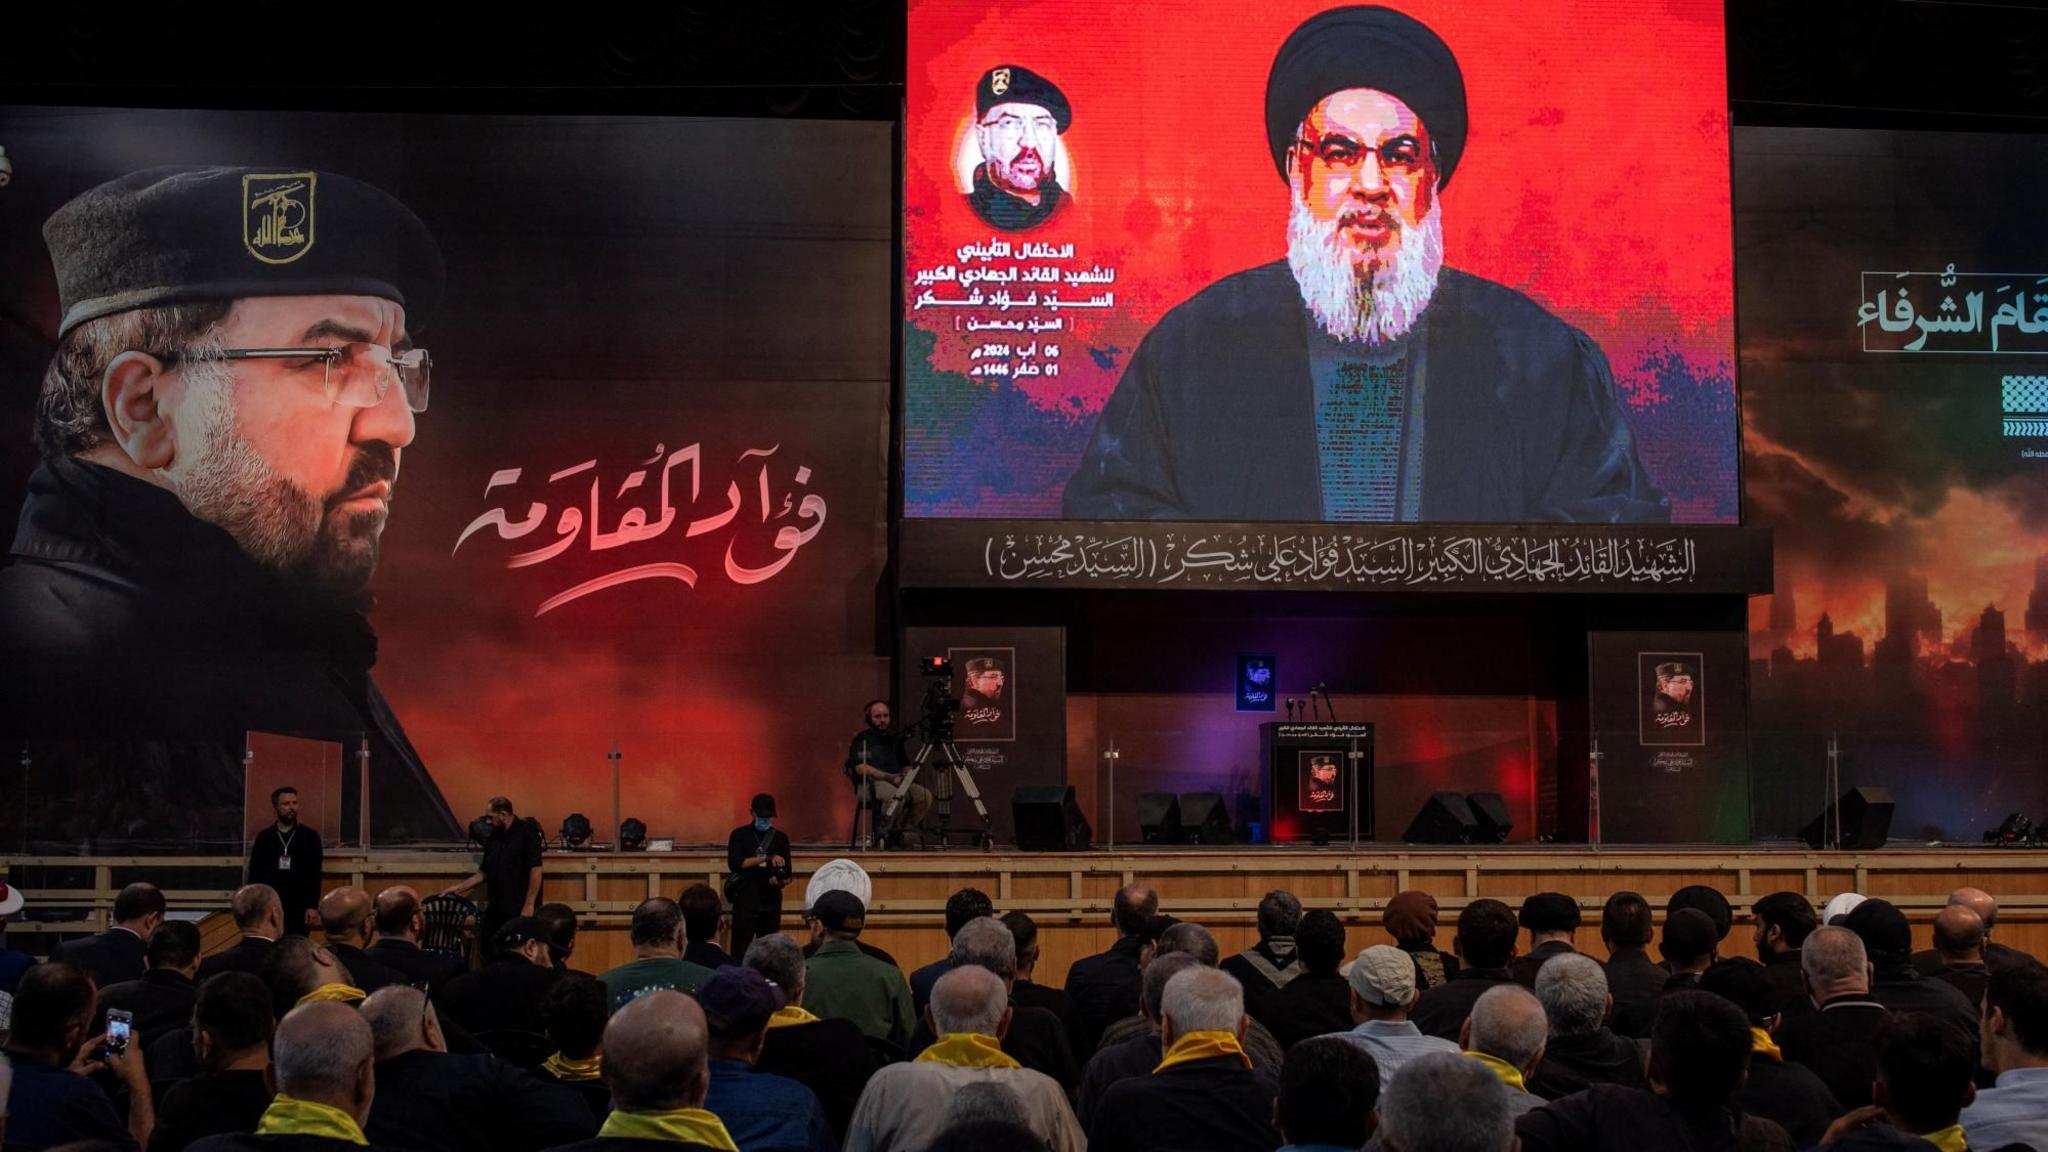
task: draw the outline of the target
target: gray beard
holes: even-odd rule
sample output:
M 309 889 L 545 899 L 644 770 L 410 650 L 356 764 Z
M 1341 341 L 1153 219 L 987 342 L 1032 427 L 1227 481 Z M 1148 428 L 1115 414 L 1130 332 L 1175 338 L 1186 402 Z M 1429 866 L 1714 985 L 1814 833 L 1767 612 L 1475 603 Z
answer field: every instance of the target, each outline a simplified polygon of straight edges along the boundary
M 1324 331 L 1337 340 L 1375 346 L 1395 342 L 1412 329 L 1425 311 L 1437 285 L 1443 257 L 1441 204 L 1433 204 L 1418 229 L 1401 228 L 1387 255 L 1375 266 L 1361 269 L 1353 264 L 1351 250 L 1340 242 L 1337 222 L 1319 223 L 1311 214 L 1298 188 L 1293 194 L 1288 224 L 1288 262 L 1308 310 Z

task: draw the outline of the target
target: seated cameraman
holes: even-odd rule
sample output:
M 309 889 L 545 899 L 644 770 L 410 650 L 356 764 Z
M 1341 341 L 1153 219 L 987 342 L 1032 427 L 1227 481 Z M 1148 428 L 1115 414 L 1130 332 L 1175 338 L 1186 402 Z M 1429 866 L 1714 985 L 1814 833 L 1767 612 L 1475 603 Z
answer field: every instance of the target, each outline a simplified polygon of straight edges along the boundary
M 894 819 L 883 828 L 884 804 L 903 787 L 907 772 L 903 733 L 890 731 L 892 713 L 887 700 L 872 700 L 865 707 L 866 727 L 852 739 L 845 764 L 846 773 L 855 786 L 859 802 L 871 812 L 871 829 L 887 841 L 899 839 L 903 828 L 922 828 L 933 796 L 922 784 L 909 784 L 902 803 L 897 806 Z

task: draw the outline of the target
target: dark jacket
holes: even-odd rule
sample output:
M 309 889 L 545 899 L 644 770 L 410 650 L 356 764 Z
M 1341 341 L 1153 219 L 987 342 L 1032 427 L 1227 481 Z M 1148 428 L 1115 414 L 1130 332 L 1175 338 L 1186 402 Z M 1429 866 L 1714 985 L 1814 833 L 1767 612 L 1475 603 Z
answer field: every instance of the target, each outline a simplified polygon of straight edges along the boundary
M 790 840 L 783 830 L 771 827 L 768 833 L 760 833 L 750 823 L 730 830 L 727 847 L 728 879 L 726 894 L 736 914 L 780 912 L 785 888 L 776 886 L 771 880 L 778 877 L 787 883 L 791 876 L 793 858 Z M 765 863 L 744 871 L 740 867 L 743 860 L 756 855 L 781 856 L 784 862 L 780 868 Z
M 1274 1090 L 1235 1057 L 1227 1056 L 1179 1064 L 1162 1072 L 1126 1078 L 1110 1086 L 1093 1110 L 1093 1121 L 1087 1132 L 1092 1152 L 1262 1152 L 1279 1147 L 1281 1141 L 1273 1127 Z
M 1069 969 L 1064 989 L 1073 1002 L 1091 1050 L 1105 1029 L 1117 1021 L 1140 1011 L 1142 979 L 1138 958 L 1144 942 L 1138 936 L 1125 936 L 1115 942 L 1106 952 L 1074 961 Z
M 1543 964 L 1554 956 L 1575 953 L 1576 949 L 1567 941 L 1548 941 L 1527 953 L 1517 957 L 1510 963 L 1510 970 L 1516 982 L 1530 989 L 1534 989 L 1537 974 Z
M 1061 989 L 1020 979 L 1013 985 L 1010 1002 L 1020 1007 L 1041 1008 L 1053 1014 L 1067 1037 L 1077 1071 L 1085 1065 L 1093 1050 L 1086 1047 L 1078 1015 L 1071 998 Z
M 1782 1127 L 1769 1120 L 1724 1110 L 1711 1119 L 1697 1120 L 1684 1116 L 1662 1096 L 1639 1088 L 1602 1085 L 1534 1109 L 1516 1120 L 1523 1152 L 1699 1152 L 1793 1152 L 1797 1147 Z
M 1972 964 L 1946 965 L 1933 974 L 1932 978 L 1952 986 L 1972 1004 L 1981 1004 L 1988 985 L 1991 970 L 1985 963 Z
M 1984 961 L 1991 969 L 2002 969 L 2008 967 L 2023 967 L 2035 961 L 2030 954 L 1995 941 L 1987 941 L 1984 946 Z M 1944 965 L 1939 953 L 1930 948 L 1913 953 L 1911 957 L 1912 966 L 1923 975 L 1932 976 Z
M 1801 951 L 1795 950 L 1773 954 L 1763 961 L 1765 975 L 1770 980 L 1775 991 L 1774 1010 L 1785 1019 L 1812 1013 L 1814 1007 L 1804 985 L 1801 967 Z
M 370 747 L 372 826 L 387 841 L 453 840 L 461 835 L 452 814 L 370 675 L 378 645 L 363 602 L 336 603 L 260 567 L 223 530 L 196 518 L 165 488 L 68 456 L 44 460 L 31 476 L 12 548 L 13 563 L 0 572 L 0 661 L 37 667 L 37 676 L 0 680 L 0 733 L 57 739 L 89 737 L 44 766 L 77 782 L 67 804 L 53 806 L 29 850 L 60 843 L 67 852 L 172 844 L 185 851 L 241 845 L 245 734 L 256 731 Z M 343 757 L 340 803 L 343 827 L 357 821 L 357 757 Z
M 263 963 L 274 945 L 272 941 L 245 935 L 235 944 L 222 952 L 202 958 L 197 981 L 202 984 L 211 977 L 226 972 L 241 972 L 260 976 Z
M 564 1081 L 557 1078 L 543 1067 L 534 1071 L 535 1076 L 549 1083 L 559 1085 L 573 1092 L 580 1097 L 595 1119 L 601 1124 L 611 1111 L 611 1095 L 608 1085 L 601 1079 Z
M 1263 940 L 1243 952 L 1224 958 L 1218 967 L 1236 979 L 1243 988 L 1244 1011 L 1271 1029 L 1269 1014 L 1274 999 L 1283 988 L 1303 971 L 1291 939 L 1282 938 L 1277 947 L 1273 941 Z
M 1931 1016 L 1955 1026 L 1968 1038 L 1972 1051 L 1977 1049 L 1979 1037 L 1979 1007 L 1948 982 L 1921 976 L 1908 962 L 1890 964 L 1875 964 L 1870 996 L 1894 1013 L 1915 1012 Z
M 448 982 L 467 971 L 460 958 L 425 951 L 414 941 L 384 937 L 372 944 L 364 953 L 374 961 L 398 973 L 407 984 L 427 983 L 431 994 L 438 996 Z
M 197 992 L 195 981 L 172 969 L 158 968 L 147 972 L 139 979 L 106 986 L 99 992 L 97 1014 L 102 1020 L 109 1009 L 125 1010 L 133 1015 L 132 1027 L 146 1045 L 157 1036 L 189 1024 Z
M 1132 355 L 1064 492 L 1067 519 L 1323 520 L 1316 395 L 1309 359 L 1309 316 L 1285 259 L 1221 279 L 1159 319 Z M 1427 386 L 1419 515 L 1423 521 L 1487 522 L 1668 522 L 1669 503 L 1639 463 L 1607 359 L 1597 343 L 1513 289 L 1445 267 L 1422 322 Z
M 118 983 L 141 979 L 147 972 L 147 942 L 129 929 L 115 927 L 92 936 L 63 941 L 50 950 L 49 960 L 74 965 L 92 976 L 97 987 L 106 988 Z
M 1555 1100 L 1601 1083 L 1638 1088 L 1647 1088 L 1641 1050 L 1634 1040 L 1616 1034 L 1609 1028 L 1603 1027 L 1593 1032 L 1551 1037 L 1545 1048 L 1542 1060 L 1527 1085 L 1529 1091 L 1546 1099 Z
M 411 983 L 405 975 L 374 958 L 365 950 L 352 945 L 331 943 L 326 946 L 349 972 L 352 985 L 368 993 L 390 985 Z
M 1428 990 L 1419 996 L 1409 1018 L 1425 1034 L 1455 1041 L 1476 1000 L 1493 986 L 1514 982 L 1508 968 L 1468 968 L 1460 970 L 1448 983 Z
M 1851 995 L 1829 999 L 1817 1012 L 1782 1023 L 1775 1036 L 1786 1060 L 1805 1065 L 1822 1080 L 1839 1105 L 1847 1111 L 1871 1104 L 1871 1085 L 1875 1070 L 1874 1036 L 1890 1014 L 1881 1003 L 1867 996 Z
M 104 1091 L 91 1079 L 26 1054 L 8 1053 L 13 1067 L 12 1086 L 7 1098 L 6 1149 L 41 1150 L 76 1141 L 105 1140 L 118 1147 L 132 1149 L 136 1145 L 128 1130 L 127 1117 L 117 1112 Z
M 1075 1096 L 1076 1116 L 1085 1131 L 1092 1128 L 1092 1117 L 1109 1088 L 1122 1080 L 1150 1075 L 1163 1058 L 1163 1044 L 1158 1031 L 1149 1029 L 1139 1034 L 1105 1046 L 1095 1053 L 1084 1069 L 1081 1085 Z M 1244 1048 L 1253 1061 L 1253 1072 L 1267 1090 L 1276 1095 L 1284 1055 L 1275 1043 L 1269 1042 L 1273 1051 L 1265 1056 L 1252 1042 L 1248 1031 Z
M 1801 1148 L 1818 1143 L 1828 1125 L 1844 1111 L 1825 1084 L 1814 1072 L 1803 1065 L 1753 1053 L 1747 1078 L 1733 1098 L 1733 1103 L 1742 1111 L 1774 1121 L 1786 1130 Z
M 317 906 L 321 893 L 323 850 L 318 831 L 303 824 L 295 825 L 288 842 L 273 823 L 260 830 L 252 841 L 247 863 L 247 882 L 270 885 L 279 895 L 282 906 L 284 929 L 287 934 L 306 935 L 305 914 Z M 289 867 L 281 867 L 288 859 Z
M 1304 972 L 1276 994 L 1270 1002 L 1268 1026 L 1283 1048 L 1290 1048 L 1302 1040 L 1329 1033 L 1349 1031 L 1354 1025 L 1350 1007 L 1351 986 L 1345 976 L 1338 972 L 1320 973 Z
M 540 1014 L 540 1002 L 547 991 L 561 978 L 561 970 L 530 963 L 517 953 L 501 956 L 474 972 L 462 975 L 450 982 L 439 1001 L 441 1009 L 479 1039 L 492 1031 L 511 1030 L 542 1034 L 545 1030 Z
M 1609 1024 L 1620 1034 L 1637 1038 L 1648 1037 L 1648 1021 L 1654 1016 L 1654 1007 L 1670 974 L 1664 967 L 1650 960 L 1643 948 L 1622 948 L 1614 950 L 1604 965 L 1609 991 L 1614 1001 Z
M 577 1093 L 490 1056 L 463 1056 L 416 1050 L 377 1062 L 375 1096 L 364 1134 L 374 1143 L 429 1152 L 517 1152 L 521 1149 L 537 1150 L 595 1135 L 599 1124 Z
M 828 1018 L 811 1023 L 770 1028 L 754 1069 L 800 1081 L 818 1095 L 836 1139 L 843 1141 L 853 1110 L 877 1066 L 863 1033 L 850 1021 Z
M 241 1070 L 216 1073 L 205 1073 L 175 1085 L 165 1093 L 157 1109 L 157 1120 L 149 1144 L 149 1152 L 178 1152 L 204 1137 L 227 1133 L 253 1133 L 272 1097 L 262 1070 Z
M 710 1146 L 691 1143 L 642 1138 L 599 1137 L 551 1149 L 547 1152 L 718 1152 Z
M 682 959 L 714 971 L 719 967 L 736 966 L 739 962 L 714 941 L 690 941 L 682 953 Z

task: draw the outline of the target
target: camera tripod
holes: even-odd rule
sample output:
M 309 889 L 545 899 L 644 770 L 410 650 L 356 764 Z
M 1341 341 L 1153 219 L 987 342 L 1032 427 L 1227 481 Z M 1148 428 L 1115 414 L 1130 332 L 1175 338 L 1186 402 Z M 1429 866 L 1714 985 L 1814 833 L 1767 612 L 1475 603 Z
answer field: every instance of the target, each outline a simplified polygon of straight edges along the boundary
M 950 832 L 950 818 L 955 780 L 972 802 L 982 821 L 982 829 L 974 834 L 979 846 L 992 846 L 993 841 L 991 817 L 969 768 L 949 732 L 937 734 L 920 748 L 905 777 L 904 785 L 886 803 L 884 811 L 885 822 L 892 822 L 908 791 L 924 768 L 936 758 L 933 794 L 938 821 L 938 836 L 941 843 L 946 843 Z

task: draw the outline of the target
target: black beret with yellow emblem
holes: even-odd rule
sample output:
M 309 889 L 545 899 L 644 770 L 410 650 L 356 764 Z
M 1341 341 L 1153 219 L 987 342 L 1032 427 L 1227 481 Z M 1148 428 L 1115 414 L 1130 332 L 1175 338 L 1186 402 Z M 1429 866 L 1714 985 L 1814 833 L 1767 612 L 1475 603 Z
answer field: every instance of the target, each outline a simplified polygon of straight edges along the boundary
M 422 221 L 402 203 L 368 183 L 335 173 L 277 168 L 225 167 L 163 167 L 131 173 L 88 190 L 56 210 L 42 229 L 56 270 L 62 314 L 60 336 L 89 320 L 133 309 L 194 301 L 264 296 L 361 295 L 390 299 L 406 309 L 407 328 L 416 333 L 426 322 L 440 299 L 445 272 L 438 247 Z
M 982 76 L 976 88 L 976 107 L 977 119 L 984 117 L 996 105 L 1007 103 L 1027 104 L 1046 108 L 1053 117 L 1058 134 L 1065 134 L 1071 122 L 1071 107 L 1063 92 L 1049 80 L 1028 69 L 1013 65 L 1003 65 L 991 69 Z

